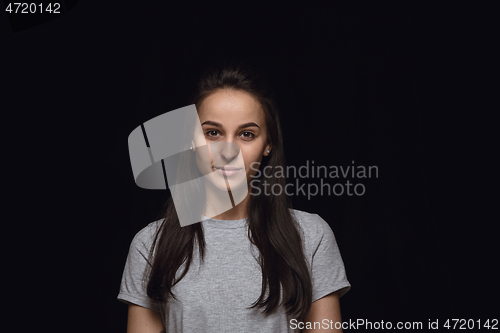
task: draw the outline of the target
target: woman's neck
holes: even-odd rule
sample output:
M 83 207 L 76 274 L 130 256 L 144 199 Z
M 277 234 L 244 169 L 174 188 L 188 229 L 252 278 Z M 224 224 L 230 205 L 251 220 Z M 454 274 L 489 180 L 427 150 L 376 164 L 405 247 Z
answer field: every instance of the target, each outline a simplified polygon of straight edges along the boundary
M 248 194 L 239 204 L 228 210 L 216 216 L 211 217 L 211 218 L 219 220 L 238 220 L 243 219 L 247 217 L 247 213 L 246 209 L 248 202 L 249 198 Z

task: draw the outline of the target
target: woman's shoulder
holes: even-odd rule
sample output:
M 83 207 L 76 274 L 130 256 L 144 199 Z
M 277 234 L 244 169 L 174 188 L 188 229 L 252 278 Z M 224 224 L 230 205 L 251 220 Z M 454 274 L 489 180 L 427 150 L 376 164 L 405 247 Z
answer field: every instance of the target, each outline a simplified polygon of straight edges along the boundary
M 322 217 L 317 214 L 294 209 L 290 209 L 291 212 L 298 224 L 300 228 L 305 239 L 306 243 L 319 243 L 326 234 L 333 233 L 329 225 Z
M 137 232 L 134 237 L 132 241 L 131 246 L 136 246 L 134 247 L 149 245 L 152 243 L 155 236 L 157 232 L 161 226 L 161 221 L 162 223 L 163 219 L 160 219 L 149 223 Z

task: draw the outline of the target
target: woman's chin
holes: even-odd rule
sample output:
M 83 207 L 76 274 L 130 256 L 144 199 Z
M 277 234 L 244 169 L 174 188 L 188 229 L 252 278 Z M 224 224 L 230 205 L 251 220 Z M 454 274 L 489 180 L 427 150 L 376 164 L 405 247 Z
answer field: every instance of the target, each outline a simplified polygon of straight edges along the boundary
M 219 182 L 215 183 L 211 182 L 213 188 L 218 189 L 216 190 L 227 192 L 227 191 L 232 192 L 236 191 L 244 187 L 246 183 L 242 182 L 235 183 L 237 182 L 235 182 L 227 184 L 223 181 L 222 183 Z

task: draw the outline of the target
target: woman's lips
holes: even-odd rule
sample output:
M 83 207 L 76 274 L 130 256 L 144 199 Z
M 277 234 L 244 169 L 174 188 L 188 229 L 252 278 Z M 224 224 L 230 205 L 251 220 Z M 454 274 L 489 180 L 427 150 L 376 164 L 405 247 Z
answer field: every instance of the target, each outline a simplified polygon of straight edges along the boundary
M 222 175 L 229 176 L 233 175 L 237 173 L 242 169 L 240 168 L 231 168 L 225 167 L 217 168 L 219 167 L 214 167 L 215 171 Z

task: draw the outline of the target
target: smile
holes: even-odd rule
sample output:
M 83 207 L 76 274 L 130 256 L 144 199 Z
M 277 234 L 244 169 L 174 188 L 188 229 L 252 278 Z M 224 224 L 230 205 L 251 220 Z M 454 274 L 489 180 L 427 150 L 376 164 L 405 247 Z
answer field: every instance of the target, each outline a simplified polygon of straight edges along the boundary
M 229 176 L 233 175 L 237 173 L 241 170 L 241 168 L 223 167 L 224 169 L 218 167 L 214 167 L 215 171 L 222 175 Z

